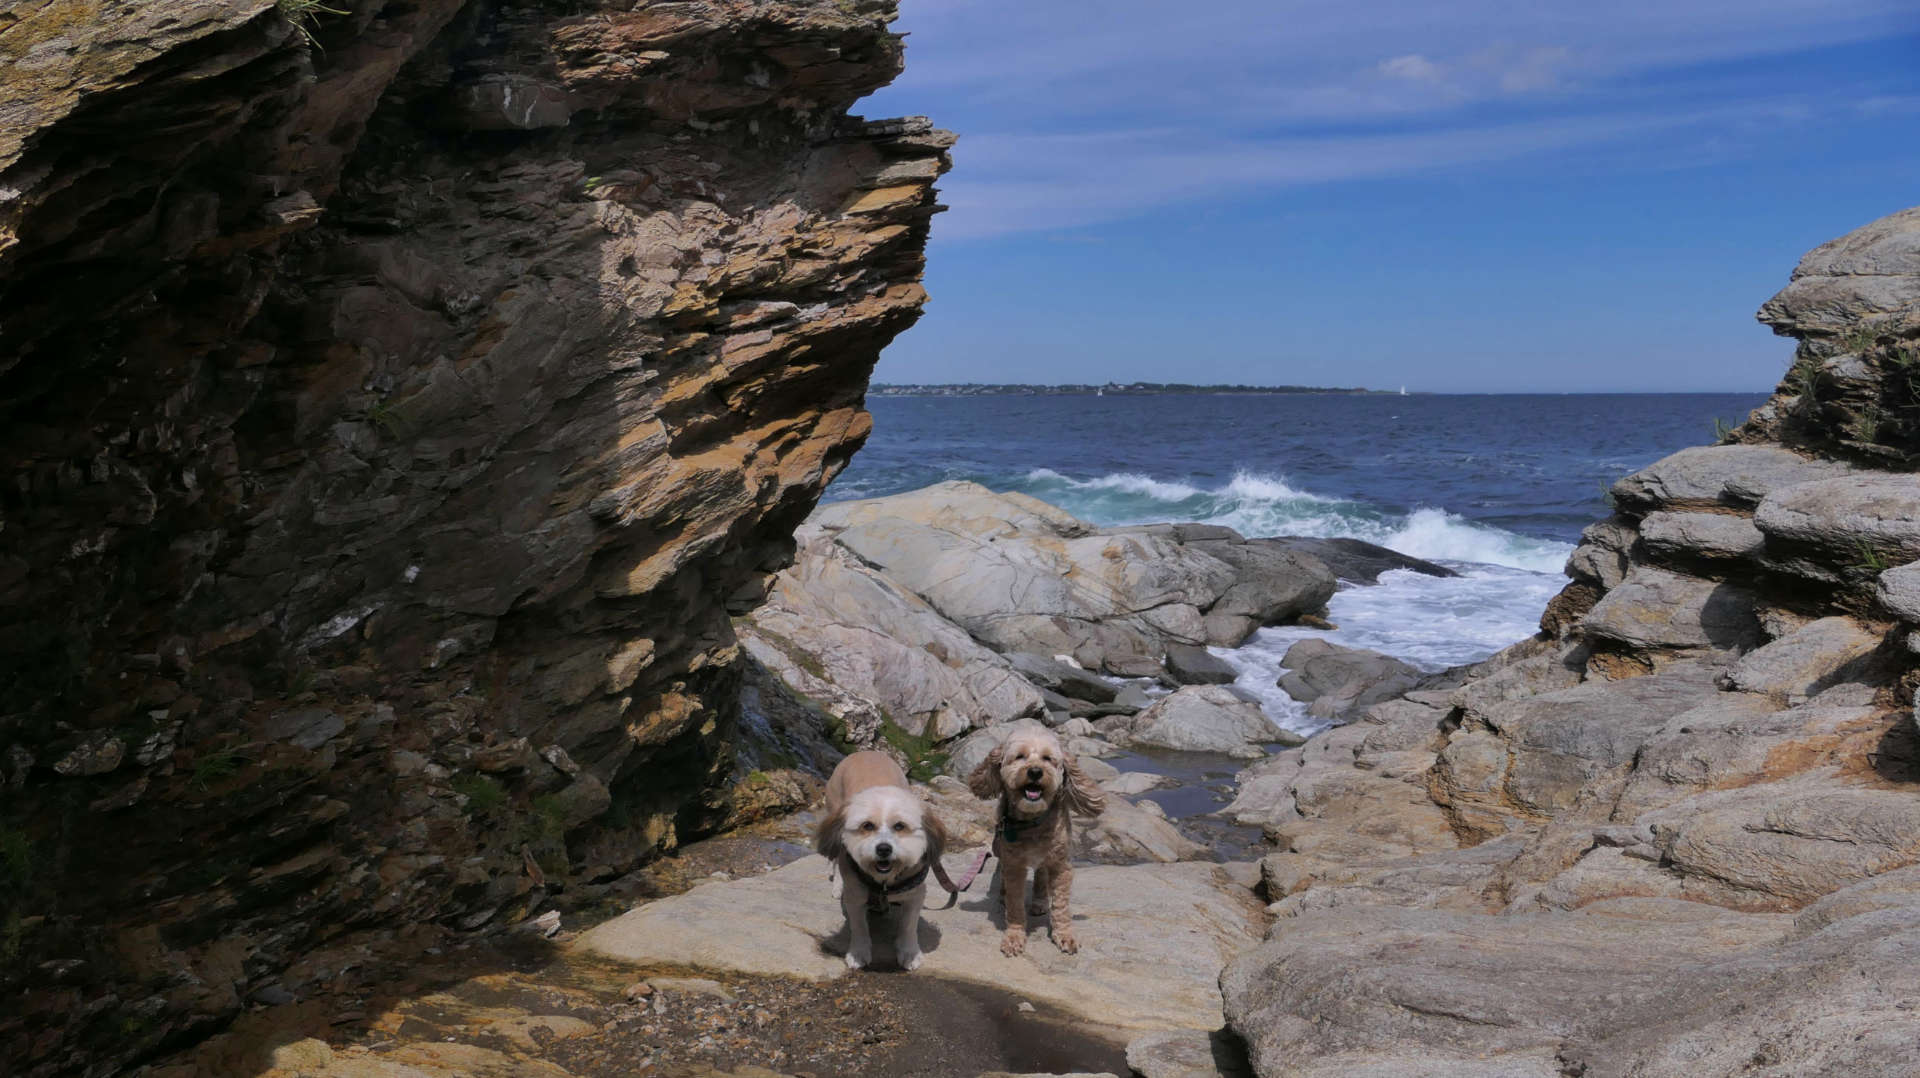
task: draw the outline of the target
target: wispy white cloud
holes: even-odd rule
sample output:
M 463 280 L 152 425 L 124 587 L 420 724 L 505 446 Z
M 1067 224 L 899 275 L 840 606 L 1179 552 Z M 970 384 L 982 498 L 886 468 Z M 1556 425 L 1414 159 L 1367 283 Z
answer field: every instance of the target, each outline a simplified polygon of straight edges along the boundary
M 1096 223 L 1161 206 L 1248 190 L 1500 162 L 1742 122 L 1754 106 L 1732 109 L 1708 89 L 1676 96 L 1648 89 L 1679 70 L 1920 29 L 1912 0 L 1547 0 L 1518 6 L 1506 0 L 1357 0 L 1336 4 L 1281 0 L 1221 0 L 1173 6 L 1159 0 L 908 0 L 900 28 L 910 31 L 908 73 L 879 105 L 932 112 L 965 135 L 942 192 L 953 209 L 937 233 L 946 240 Z M 1905 97 L 1884 93 L 1875 107 L 1854 93 L 1845 108 L 1899 110 Z M 1840 107 L 1822 100 L 1775 102 L 1776 110 Z

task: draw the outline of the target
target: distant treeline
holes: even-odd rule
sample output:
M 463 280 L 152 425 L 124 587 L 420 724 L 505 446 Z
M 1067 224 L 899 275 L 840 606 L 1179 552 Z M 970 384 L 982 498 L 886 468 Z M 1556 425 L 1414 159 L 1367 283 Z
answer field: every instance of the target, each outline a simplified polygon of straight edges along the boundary
M 1291 385 L 1192 384 L 1178 383 L 1136 382 L 1132 383 L 1035 385 L 1031 384 L 874 384 L 869 387 L 870 394 L 881 396 L 942 395 L 950 396 L 1102 394 L 1111 395 L 1185 394 L 1363 394 L 1382 392 L 1363 388 L 1320 387 Z

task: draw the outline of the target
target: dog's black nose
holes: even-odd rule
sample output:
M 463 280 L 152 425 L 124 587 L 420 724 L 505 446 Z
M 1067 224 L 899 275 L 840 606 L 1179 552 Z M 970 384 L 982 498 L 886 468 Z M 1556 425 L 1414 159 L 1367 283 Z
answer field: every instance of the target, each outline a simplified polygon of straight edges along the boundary
M 1044 773 L 1043 769 L 1039 766 L 1030 766 L 1027 773 L 1030 780 L 1037 780 L 1043 777 Z
M 889 858 L 894 850 L 890 843 L 883 842 L 875 845 L 875 852 L 878 857 L 883 858 Z

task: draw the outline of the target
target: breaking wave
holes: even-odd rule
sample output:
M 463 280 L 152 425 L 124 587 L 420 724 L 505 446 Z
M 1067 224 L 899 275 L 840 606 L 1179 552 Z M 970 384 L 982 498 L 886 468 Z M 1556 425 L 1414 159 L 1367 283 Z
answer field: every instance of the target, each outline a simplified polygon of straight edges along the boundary
M 1434 507 L 1422 507 L 1405 514 L 1390 513 L 1361 502 L 1330 498 L 1296 489 L 1280 477 L 1242 471 L 1217 490 L 1125 471 L 1080 480 L 1045 467 L 1028 471 L 1017 488 L 1090 521 L 1103 524 L 1143 523 L 1173 520 L 1223 524 L 1250 536 L 1289 535 L 1359 539 L 1432 561 L 1484 564 L 1558 575 L 1572 547 L 1566 543 L 1520 535 Z

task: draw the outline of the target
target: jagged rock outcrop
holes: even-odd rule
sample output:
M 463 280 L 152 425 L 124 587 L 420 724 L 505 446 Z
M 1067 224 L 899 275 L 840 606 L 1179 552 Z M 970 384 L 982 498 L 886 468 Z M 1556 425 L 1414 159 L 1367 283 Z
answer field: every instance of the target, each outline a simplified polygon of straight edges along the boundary
M 724 818 L 738 675 L 729 616 L 750 607 L 790 556 L 793 531 L 868 431 L 863 388 L 880 348 L 918 316 L 922 254 L 951 137 L 920 120 L 862 123 L 845 110 L 901 69 L 892 0 L 566 4 L 448 0 L 312 8 L 294 22 L 270 0 L 107 5 L 54 0 L 0 19 L 0 602 L 0 846 L 4 846 L 0 1050 L 22 1074 L 108 1068 L 220 1022 L 248 1000 L 299 998 L 319 971 L 281 973 L 294 957 L 347 931 L 431 919 L 467 927 L 523 914 L 561 881 L 607 875 Z
M 1615 516 L 1590 528 L 1567 564 L 1572 581 L 1545 613 L 1542 634 L 1455 676 L 1453 688 L 1425 686 L 1246 771 L 1230 816 L 1263 825 L 1280 850 L 1263 861 L 1263 885 L 1278 919 L 1265 945 L 1231 964 L 1222 979 L 1228 1013 L 1261 1074 L 1460 1073 L 1540 1076 L 1908 1073 L 1920 1067 L 1913 1003 L 1920 988 L 1920 741 L 1913 724 L 1916 606 L 1911 600 L 1917 477 L 1909 373 L 1920 361 L 1920 212 L 1907 210 L 1815 251 L 1760 317 L 1801 340 L 1795 369 L 1776 396 L 1718 445 L 1682 451 L 1614 484 Z
M 1165 525 L 1095 528 L 1025 494 L 992 492 L 975 483 L 951 482 L 892 497 L 827 505 L 812 520 L 837 545 L 899 583 L 974 637 L 998 651 L 1072 656 L 1083 668 L 1128 677 L 1162 675 L 1168 644 L 1237 646 L 1257 628 L 1322 609 L 1335 587 L 1333 575 L 1316 559 L 1212 525 Z
M 1111 745 L 1066 728 L 1070 720 L 1133 716 L 1154 705 L 1142 687 L 1113 678 L 1154 678 L 1165 684 L 1232 681 L 1235 672 L 1203 645 L 1239 643 L 1256 628 L 1321 609 L 1336 585 L 1332 573 L 1314 557 L 1292 552 L 1275 540 L 1247 540 L 1227 528 L 1197 525 L 1096 528 L 1044 502 L 964 482 L 951 482 L 889 497 L 825 505 L 800 530 L 796 564 L 776 578 L 767 601 L 741 622 L 742 640 L 756 659 L 829 714 L 838 740 L 852 746 L 889 748 L 919 775 L 983 756 L 988 729 L 1028 717 L 1061 726 L 1070 751 L 1089 757 L 1116 751 Z M 1184 690 L 1174 700 L 1222 699 L 1183 716 L 1222 719 L 1207 735 L 1181 731 L 1186 722 L 1148 722 L 1149 743 L 1192 748 L 1211 738 L 1246 756 L 1282 737 L 1257 706 L 1215 685 Z

